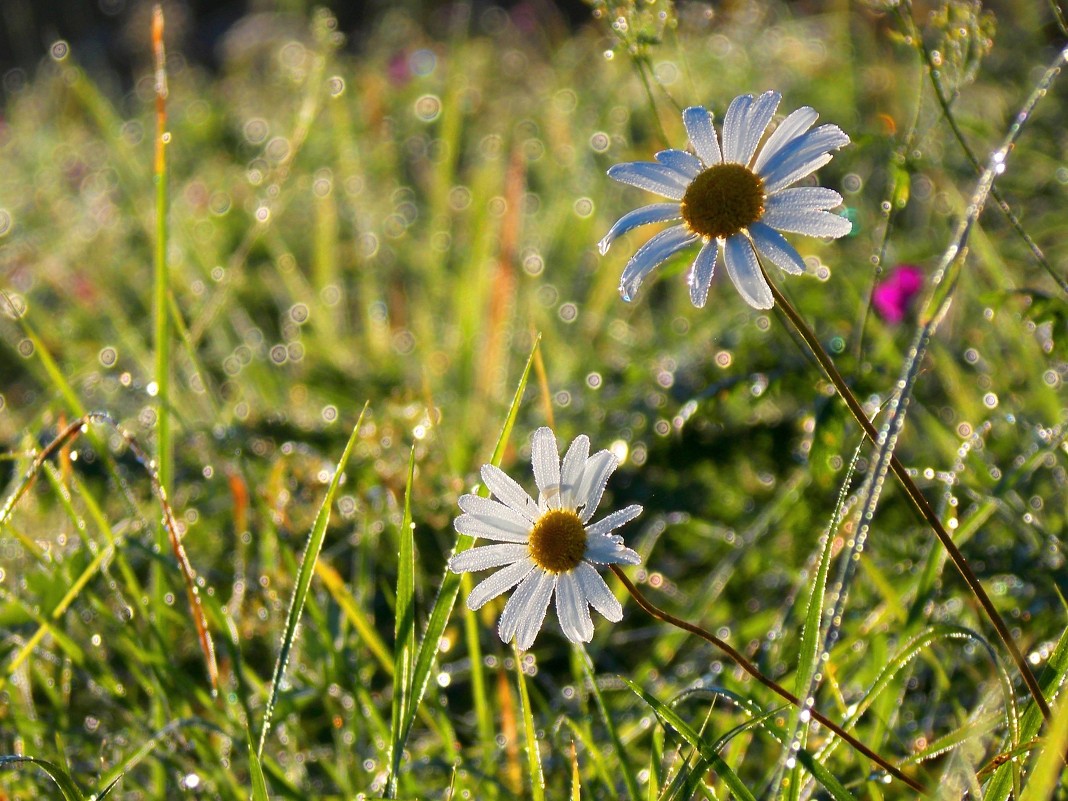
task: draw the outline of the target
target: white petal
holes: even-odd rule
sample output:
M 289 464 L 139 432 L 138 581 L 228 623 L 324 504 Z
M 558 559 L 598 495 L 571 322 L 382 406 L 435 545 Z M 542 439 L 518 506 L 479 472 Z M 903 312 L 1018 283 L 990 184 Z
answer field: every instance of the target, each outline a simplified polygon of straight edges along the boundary
M 528 607 L 532 596 L 536 591 L 541 580 L 546 577 L 552 577 L 542 569 L 535 568 L 521 582 L 506 604 L 498 624 L 498 633 L 503 642 L 510 642 L 514 637 L 520 621 L 529 611 Z
M 745 163 L 741 158 L 745 129 L 745 125 L 753 99 L 753 95 L 742 95 L 734 98 L 727 110 L 723 124 L 723 156 L 725 162 Z
M 769 91 L 759 96 L 750 108 L 742 132 L 742 136 L 738 144 L 737 162 L 743 164 L 748 165 L 775 112 L 781 98 L 780 93 Z
M 531 456 L 535 480 L 539 490 L 538 508 L 543 512 L 560 507 L 560 461 L 556 437 L 549 427 L 541 427 L 533 435 Z
M 660 164 L 652 162 L 629 162 L 615 165 L 608 170 L 608 176 L 620 182 L 650 191 L 675 200 L 681 200 L 689 183 L 683 175 Z
M 770 195 L 810 174 L 830 160 L 829 152 L 849 144 L 849 137 L 835 125 L 823 125 L 797 138 L 783 146 L 778 154 L 767 161 L 761 174 L 765 182 L 765 191 Z
M 773 307 L 774 300 L 769 287 L 761 271 L 750 242 L 741 233 L 727 238 L 724 250 L 725 265 L 729 276 L 745 301 L 751 306 L 758 309 L 769 309 Z
M 613 512 L 601 520 L 587 527 L 587 536 L 594 535 L 606 535 L 640 515 L 643 510 L 641 506 L 635 504 L 618 511 Z
M 471 548 L 451 557 L 448 563 L 449 570 L 456 573 L 475 572 L 512 563 L 529 557 L 530 551 L 529 546 L 525 544 L 502 543 Z
M 573 497 L 575 508 L 583 524 L 587 524 L 593 516 L 602 496 L 609 477 L 618 465 L 618 458 L 609 451 L 603 450 L 594 454 L 587 461 L 581 482 L 578 487 L 574 490 Z
M 516 562 L 492 574 L 474 587 L 467 600 L 467 607 L 474 611 L 513 587 L 525 578 L 535 567 L 533 561 L 528 558 Z
M 506 505 L 533 523 L 537 518 L 539 514 L 538 506 L 526 491 L 522 489 L 519 485 L 499 468 L 491 464 L 486 464 L 481 469 L 481 475 L 484 483 L 497 498 Z
M 556 591 L 556 609 L 561 628 L 570 641 L 576 643 L 589 642 L 592 638 L 594 631 L 593 623 L 589 613 L 588 603 L 577 579 L 570 573 L 563 573 L 558 576 Z
M 502 542 L 521 543 L 528 543 L 532 524 L 528 522 L 522 528 L 514 527 L 509 523 L 498 518 L 489 518 L 465 513 L 454 520 L 454 526 L 457 532 L 471 536 Z
M 723 162 L 717 134 L 712 123 L 712 115 L 708 110 L 702 107 L 689 107 L 683 111 L 683 120 L 687 133 L 697 155 L 706 166 L 711 166 Z
M 466 494 L 459 499 L 459 505 L 462 511 L 483 519 L 487 521 L 501 521 L 505 529 L 509 531 L 529 531 L 530 521 L 510 507 L 491 499 L 471 494 Z
M 631 301 L 646 276 L 657 266 L 699 238 L 685 225 L 679 225 L 667 229 L 655 235 L 636 252 L 624 269 L 619 290 L 624 300 Z
M 830 210 L 836 208 L 842 204 L 844 198 L 837 192 L 828 188 L 817 186 L 802 186 L 782 189 L 768 197 L 766 207 L 787 206 L 794 208 L 807 208 L 815 210 Z
M 583 562 L 574 569 L 573 573 L 590 605 L 609 621 L 616 622 L 622 619 L 622 607 L 597 571 L 590 565 Z
M 590 441 L 586 435 L 580 435 L 572 443 L 565 455 L 561 465 L 561 508 L 572 509 L 576 507 L 575 491 L 580 484 L 589 454 Z
M 706 302 L 718 255 L 718 240 L 712 239 L 705 242 L 692 265 L 688 278 L 691 301 L 695 307 L 702 308 Z
M 603 255 L 607 252 L 613 242 L 620 236 L 639 226 L 656 222 L 681 219 L 681 207 L 678 202 L 667 203 L 653 204 L 638 208 L 622 216 L 611 228 L 598 245 L 599 252 Z
M 640 564 L 641 560 L 639 554 L 623 545 L 621 537 L 615 536 L 593 535 L 587 534 L 586 550 L 583 558 L 589 562 L 597 564 Z
M 553 593 L 556 587 L 558 577 L 554 574 L 543 572 L 538 579 L 533 593 L 525 605 L 525 612 L 519 620 L 516 635 L 516 645 L 521 650 L 528 650 L 532 645 L 542 625 Z
M 700 160 L 695 156 L 685 151 L 674 149 L 669 149 L 655 154 L 656 161 L 686 177 L 688 183 L 694 179 L 704 168 Z
M 775 230 L 761 222 L 749 224 L 748 229 L 754 245 L 761 254 L 788 273 L 793 275 L 802 274 L 805 270 L 804 261 L 795 249 Z
M 803 107 L 796 110 L 786 117 L 776 128 L 768 138 L 751 168 L 759 175 L 763 175 L 761 171 L 764 165 L 782 149 L 787 143 L 808 131 L 818 118 L 818 114 L 811 107 Z
M 839 238 L 851 232 L 852 224 L 848 219 L 830 212 L 807 209 L 776 208 L 767 210 L 761 221 L 777 230 L 817 237 Z

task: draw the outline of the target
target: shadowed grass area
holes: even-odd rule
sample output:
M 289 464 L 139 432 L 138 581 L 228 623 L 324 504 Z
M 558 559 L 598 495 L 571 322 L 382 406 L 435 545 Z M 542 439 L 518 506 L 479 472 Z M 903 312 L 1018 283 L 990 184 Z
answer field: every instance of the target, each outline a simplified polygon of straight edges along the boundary
M 853 234 L 836 242 L 793 237 L 810 274 L 769 273 L 818 338 L 878 428 L 910 352 L 923 293 L 896 323 L 870 309 L 871 290 L 899 264 L 917 264 L 929 281 L 968 205 L 980 171 L 1068 37 L 1049 5 L 983 10 L 975 4 L 753 3 L 665 5 L 593 4 L 590 25 L 570 32 L 552 16 L 469 7 L 423 26 L 398 8 L 366 22 L 373 34 L 348 47 L 328 12 L 273 18 L 211 75 L 167 46 L 167 202 L 154 195 L 155 93 L 148 70 L 125 96 L 62 49 L 3 100 L 0 138 L 0 474 L 0 685 L 0 797 L 86 797 L 203 798 L 471 798 L 915 798 L 823 727 L 797 729 L 797 714 L 707 642 L 646 616 L 607 573 L 625 615 L 577 650 L 550 618 L 532 651 L 519 654 L 495 635 L 501 604 L 464 609 L 471 578 L 445 573 L 459 496 L 479 482 L 479 466 L 493 460 L 531 492 L 530 432 L 550 423 L 563 443 L 581 432 L 620 457 L 600 513 L 640 502 L 646 511 L 621 532 L 645 563 L 625 572 L 655 604 L 728 642 L 775 682 L 799 694 L 819 674 L 814 707 L 926 787 L 1002 800 L 1016 787 L 1039 799 L 1055 791 L 1065 726 L 1045 728 L 995 631 L 901 488 L 887 481 L 826 663 L 812 629 L 825 626 L 876 453 L 788 324 L 747 307 L 724 274 L 715 276 L 706 308 L 691 307 L 685 277 L 693 253 L 658 268 L 629 305 L 616 292 L 623 264 L 648 234 L 628 233 L 602 258 L 595 245 L 620 214 L 655 198 L 607 179 L 607 167 L 687 144 L 679 110 L 707 104 L 719 122 L 735 94 L 782 91 L 782 113 L 809 104 L 853 139 L 818 176 L 843 195 Z M 973 230 L 952 303 L 922 363 L 897 453 L 1005 619 L 1053 707 L 1066 671 L 1064 539 L 1068 514 L 1066 238 L 1065 87 L 1054 81 L 1007 158 L 992 199 Z M 177 561 L 157 540 L 159 464 L 142 464 L 119 432 L 93 425 L 24 480 L 37 452 L 90 409 L 106 412 L 158 459 L 160 403 L 166 402 L 173 467 L 168 494 L 218 654 L 219 692 L 213 695 Z M 311 531 L 319 559 L 300 557 Z M 152 269 L 163 237 L 167 270 Z

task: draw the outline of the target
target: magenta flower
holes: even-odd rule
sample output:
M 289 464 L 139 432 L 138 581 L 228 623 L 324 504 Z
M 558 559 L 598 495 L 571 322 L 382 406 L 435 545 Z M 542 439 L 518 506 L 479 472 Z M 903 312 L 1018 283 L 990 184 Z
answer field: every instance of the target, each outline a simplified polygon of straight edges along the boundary
M 885 279 L 876 284 L 872 297 L 873 308 L 881 318 L 891 323 L 901 323 L 910 307 L 913 300 L 923 287 L 924 273 L 917 265 L 903 264 L 895 267 L 887 275 Z

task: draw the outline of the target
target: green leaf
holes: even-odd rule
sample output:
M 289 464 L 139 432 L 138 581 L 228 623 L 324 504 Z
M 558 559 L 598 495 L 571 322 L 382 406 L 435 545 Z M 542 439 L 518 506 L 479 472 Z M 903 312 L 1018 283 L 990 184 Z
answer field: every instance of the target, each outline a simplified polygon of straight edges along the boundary
M 66 801 L 85 801 L 85 797 L 76 783 L 68 773 L 54 763 L 45 760 L 32 757 L 12 755 L 2 755 L 0 759 L 0 770 L 26 765 L 34 765 L 42 769 L 60 789 Z
M 531 795 L 534 801 L 545 801 L 545 787 L 544 776 L 541 764 L 535 725 L 526 679 L 522 665 L 522 656 L 517 646 L 514 651 L 515 659 L 515 668 L 520 700 L 520 709 L 523 723 L 525 746 L 531 790 Z
M 246 735 L 249 758 L 249 767 L 252 786 L 252 801 L 269 801 L 269 797 L 268 790 L 260 759 L 255 748 L 250 730 L 246 729 Z

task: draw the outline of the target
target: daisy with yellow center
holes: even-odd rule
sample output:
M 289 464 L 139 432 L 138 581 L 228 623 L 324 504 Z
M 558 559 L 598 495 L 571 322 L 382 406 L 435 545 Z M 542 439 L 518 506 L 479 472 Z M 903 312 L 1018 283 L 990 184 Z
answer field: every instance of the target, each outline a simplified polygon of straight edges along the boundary
M 466 602 L 472 611 L 516 586 L 499 620 L 499 634 L 504 643 L 514 639 L 521 650 L 529 649 L 538 635 L 553 596 L 562 631 L 573 643 L 590 642 L 594 631 L 589 606 L 611 621 L 620 621 L 623 609 L 595 568 L 607 564 L 639 564 L 640 557 L 611 532 L 638 516 L 643 508 L 634 504 L 590 524 L 609 478 L 618 465 L 616 457 L 605 449 L 590 456 L 588 436 L 582 435 L 574 440 L 561 462 L 555 435 L 547 426 L 536 430 L 532 442 L 532 463 L 539 494 L 537 502 L 516 482 L 494 465 L 482 466 L 482 480 L 497 500 L 467 493 L 458 500 L 463 513 L 453 522 L 457 532 L 492 540 L 494 544 L 471 548 L 453 556 L 447 566 L 456 573 L 502 568 L 475 586 Z
M 615 180 L 657 193 L 674 201 L 643 206 L 621 217 L 598 245 L 604 255 L 615 239 L 634 228 L 648 223 L 682 220 L 651 238 L 631 257 L 621 277 L 620 293 L 629 302 L 646 276 L 657 266 L 687 246 L 700 242 L 701 246 L 688 275 L 691 299 L 696 307 L 705 305 L 716 263 L 722 260 L 735 287 L 750 306 L 766 310 L 774 305 L 773 296 L 758 262 L 758 254 L 793 275 L 804 272 L 804 261 L 783 236 L 782 232 L 837 239 L 852 230 L 850 221 L 829 211 L 843 202 L 838 192 L 818 186 L 792 186 L 831 160 L 831 152 L 849 143 L 849 137 L 833 124 L 811 128 L 819 115 L 806 106 L 785 117 L 768 137 L 764 136 L 782 96 L 768 91 L 757 98 L 747 94 L 733 99 L 724 118 L 722 143 L 712 123 L 712 114 L 703 107 L 686 108 L 682 118 L 694 152 L 672 149 L 655 154 L 656 162 L 633 162 L 614 165 L 607 174 Z

